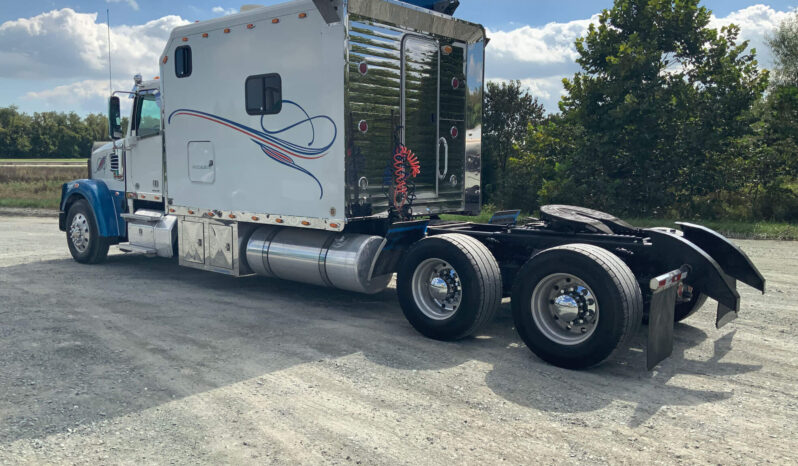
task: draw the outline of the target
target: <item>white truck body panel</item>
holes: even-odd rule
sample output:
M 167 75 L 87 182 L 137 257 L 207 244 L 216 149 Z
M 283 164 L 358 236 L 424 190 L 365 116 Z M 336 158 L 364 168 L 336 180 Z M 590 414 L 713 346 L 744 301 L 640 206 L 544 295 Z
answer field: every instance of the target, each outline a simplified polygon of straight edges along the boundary
M 247 215 L 324 219 L 325 223 L 345 224 L 344 135 L 344 101 L 345 29 L 342 23 L 327 25 L 310 0 L 254 9 L 214 20 L 178 28 L 173 31 L 161 61 L 166 178 L 170 206 L 180 213 L 186 209 L 232 211 Z M 282 83 L 282 110 L 275 115 L 249 115 L 245 106 L 245 82 L 249 76 L 279 73 Z M 174 51 L 181 46 L 191 46 L 192 71 L 190 76 L 180 78 L 175 75 Z

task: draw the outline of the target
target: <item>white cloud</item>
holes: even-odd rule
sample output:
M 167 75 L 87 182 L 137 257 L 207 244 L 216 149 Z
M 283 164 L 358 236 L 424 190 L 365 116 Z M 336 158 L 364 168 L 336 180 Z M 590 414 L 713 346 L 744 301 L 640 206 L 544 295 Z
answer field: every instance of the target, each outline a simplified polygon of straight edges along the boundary
M 756 49 L 758 60 L 760 67 L 768 68 L 773 65 L 773 57 L 770 49 L 766 41 L 767 36 L 783 21 L 790 17 L 793 13 L 785 11 L 777 11 L 768 6 L 757 4 L 732 13 L 725 17 L 719 19 L 713 15 L 710 26 L 719 29 L 732 23 L 740 27 L 740 40 L 749 40 L 749 47 Z
M 97 22 L 97 13 L 78 13 L 69 8 L 47 12 L 30 18 L 8 21 L 0 25 L 0 78 L 25 79 L 50 79 L 55 78 L 98 79 L 107 74 L 107 30 L 104 22 Z M 158 71 L 158 60 L 171 30 L 189 22 L 177 16 L 167 16 L 139 25 L 128 26 L 124 25 L 111 28 L 111 46 L 114 75 L 131 76 L 136 73 L 155 76 Z
M 590 23 L 599 20 L 595 14 L 592 18 L 561 23 L 549 23 L 540 27 L 523 26 L 509 31 L 487 31 L 491 40 L 486 50 L 486 78 L 493 81 L 520 80 L 546 107 L 549 112 L 558 112 L 558 103 L 563 91 L 561 82 L 563 78 L 569 78 L 581 68 L 574 62 L 578 56 L 574 44 L 576 38 L 584 35 Z M 734 12 L 723 18 L 712 17 L 710 26 L 716 28 L 733 23 L 741 27 L 740 40 L 750 40 L 750 47 L 756 49 L 760 67 L 769 68 L 774 61 L 764 38 L 784 19 L 791 13 L 777 11 L 765 5 L 758 4 Z
M 109 94 L 109 81 L 105 80 L 83 80 L 41 91 L 32 91 L 25 94 L 23 100 L 39 102 L 48 110 L 65 111 L 82 111 L 92 113 L 102 113 L 107 109 L 106 104 Z M 127 80 L 114 80 L 112 84 L 114 90 L 130 90 L 133 85 L 132 79 Z M 130 107 L 129 100 L 126 95 L 120 95 L 123 115 L 129 113 Z
M 106 0 L 107 3 L 126 3 L 134 10 L 139 10 L 139 6 L 136 0 Z
M 234 8 L 228 8 L 226 9 L 220 6 L 216 6 L 212 8 L 212 12 L 216 14 L 223 15 L 230 15 L 236 13 L 238 13 L 238 10 Z

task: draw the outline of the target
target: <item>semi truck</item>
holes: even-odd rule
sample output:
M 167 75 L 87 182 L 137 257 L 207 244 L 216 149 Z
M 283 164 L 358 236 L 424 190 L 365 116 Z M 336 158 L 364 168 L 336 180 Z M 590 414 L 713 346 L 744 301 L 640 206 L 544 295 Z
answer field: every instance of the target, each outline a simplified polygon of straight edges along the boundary
M 88 177 L 63 184 L 59 222 L 74 260 L 88 265 L 103 262 L 112 244 L 123 252 L 176 259 L 181 266 L 240 277 L 258 275 L 362 293 L 381 293 L 396 274 L 396 291 L 404 316 L 419 333 L 438 340 L 458 340 L 474 335 L 490 322 L 503 298 L 510 298 L 516 330 L 532 352 L 553 365 L 575 369 L 595 366 L 628 346 L 630 338 L 647 322 L 646 366 L 651 369 L 672 353 L 674 324 L 697 311 L 709 297 L 717 302 L 717 327 L 735 318 L 741 307 L 737 281 L 764 292 L 765 280 L 746 255 L 733 243 L 709 228 L 682 222 L 674 228 L 639 229 L 603 212 L 575 206 L 551 205 L 540 208 L 539 218 L 521 217 L 518 210 L 496 213 L 488 223 L 445 221 L 442 214 L 476 215 L 480 212 L 485 51 L 489 41 L 483 26 L 455 18 L 456 0 L 296 0 L 270 7 L 246 6 L 239 13 L 174 28 L 160 58 L 160 77 L 149 81 L 135 76 L 132 91 L 114 91 L 108 102 L 110 140 L 91 153 Z M 128 128 L 121 128 L 120 96 L 132 102 Z

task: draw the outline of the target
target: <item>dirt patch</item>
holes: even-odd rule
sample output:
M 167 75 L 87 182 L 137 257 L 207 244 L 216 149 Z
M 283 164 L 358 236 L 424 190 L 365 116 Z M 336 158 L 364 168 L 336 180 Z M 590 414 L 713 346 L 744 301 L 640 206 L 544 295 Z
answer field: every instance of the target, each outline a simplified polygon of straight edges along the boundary
M 798 444 L 795 420 L 798 416 L 798 251 L 791 242 L 739 241 L 769 281 L 766 296 L 742 287 L 743 307 L 740 319 L 717 331 L 711 304 L 676 328 L 676 352 L 654 372 L 646 372 L 642 332 L 630 350 L 596 369 L 578 372 L 555 368 L 534 357 L 515 334 L 507 302 L 481 336 L 454 344 L 423 339 L 404 320 L 393 289 L 376 296 L 364 296 L 257 277 L 237 279 L 179 267 L 175 261 L 113 254 L 105 265 L 85 266 L 72 262 L 54 219 L 4 217 L 0 219 L 0 463 L 335 463 L 339 464 L 544 463 L 795 463 Z

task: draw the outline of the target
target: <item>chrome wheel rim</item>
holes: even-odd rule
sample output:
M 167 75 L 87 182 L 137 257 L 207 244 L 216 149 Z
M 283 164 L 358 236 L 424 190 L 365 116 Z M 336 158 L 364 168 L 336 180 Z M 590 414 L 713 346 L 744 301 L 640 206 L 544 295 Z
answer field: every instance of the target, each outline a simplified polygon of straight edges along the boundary
M 72 244 L 79 253 L 85 252 L 88 247 L 90 239 L 90 232 L 88 220 L 82 213 L 77 213 L 73 218 L 70 227 L 69 233 Z
M 590 338 L 595 331 L 599 320 L 599 309 L 597 297 L 585 281 L 573 275 L 564 273 L 557 273 L 545 277 L 536 285 L 531 297 L 531 311 L 534 322 L 540 331 L 550 340 L 561 345 L 574 345 L 582 343 Z
M 456 270 L 446 261 L 435 258 L 424 260 L 416 269 L 412 279 L 412 293 L 416 305 L 423 314 L 432 320 L 445 320 L 453 316 L 461 305 L 463 294 L 462 284 Z

